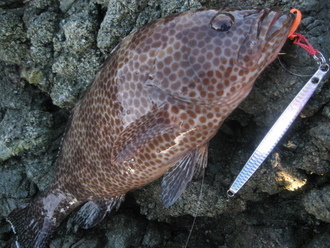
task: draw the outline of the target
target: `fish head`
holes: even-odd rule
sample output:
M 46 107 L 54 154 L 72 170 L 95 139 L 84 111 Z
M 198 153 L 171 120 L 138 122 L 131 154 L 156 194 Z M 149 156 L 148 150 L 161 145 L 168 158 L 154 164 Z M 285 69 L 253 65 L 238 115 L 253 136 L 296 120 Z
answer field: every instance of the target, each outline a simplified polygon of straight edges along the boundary
M 243 10 L 237 10 L 219 11 L 212 19 L 209 26 L 216 31 L 220 32 L 219 36 L 226 40 L 230 39 L 231 40 L 230 45 L 227 40 L 227 46 L 231 51 L 226 52 L 229 58 L 232 53 L 235 64 L 244 69 L 248 69 L 252 70 L 257 67 L 258 68 L 263 67 L 273 61 L 286 40 L 293 21 L 293 16 L 291 13 L 283 14 L 280 11 L 267 8 L 255 8 L 257 9 Z
M 163 56 L 159 62 L 168 66 L 167 72 L 160 70 L 155 73 L 156 77 L 157 87 L 176 98 L 186 101 L 204 105 L 215 104 L 233 104 L 237 106 L 247 95 L 250 91 L 254 81 L 267 65 L 273 61 L 284 44 L 295 17 L 290 13 L 283 14 L 278 10 L 267 8 L 257 8 L 245 10 L 223 10 L 211 9 L 190 11 L 183 15 L 178 15 L 168 21 L 167 25 L 173 27 L 167 29 L 169 33 L 164 32 L 168 41 L 163 51 L 158 52 Z

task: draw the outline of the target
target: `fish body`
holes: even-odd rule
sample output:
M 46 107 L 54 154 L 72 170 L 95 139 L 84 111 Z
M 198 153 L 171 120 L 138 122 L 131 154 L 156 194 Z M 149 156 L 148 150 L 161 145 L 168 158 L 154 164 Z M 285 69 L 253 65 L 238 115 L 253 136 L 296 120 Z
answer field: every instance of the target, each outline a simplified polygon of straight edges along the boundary
M 29 204 L 12 212 L 7 218 L 17 236 L 17 247 L 47 247 L 53 233 L 66 216 L 79 206 L 84 205 L 79 209 L 77 220 L 83 228 L 90 228 L 101 221 L 106 213 L 119 206 L 128 191 L 147 184 L 164 175 L 162 183 L 162 196 L 165 207 L 170 206 L 177 200 L 197 169 L 206 167 L 208 141 L 214 136 L 225 119 L 249 93 L 255 80 L 265 67 L 274 60 L 285 41 L 294 18 L 290 13 L 282 15 L 279 11 L 266 8 L 245 10 L 221 10 L 213 9 L 189 11 L 160 19 L 141 28 L 129 35 L 113 50 L 84 95 L 74 108 L 69 127 L 65 135 L 57 163 L 57 169 L 54 180 L 47 192 L 37 197 Z

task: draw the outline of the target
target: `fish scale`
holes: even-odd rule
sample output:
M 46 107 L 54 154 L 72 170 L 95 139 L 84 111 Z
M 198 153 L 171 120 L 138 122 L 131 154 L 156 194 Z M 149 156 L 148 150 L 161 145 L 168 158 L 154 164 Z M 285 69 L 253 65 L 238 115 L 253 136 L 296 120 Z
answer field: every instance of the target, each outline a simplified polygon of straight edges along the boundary
M 38 196 L 26 206 L 14 210 L 7 218 L 16 234 L 18 247 L 46 247 L 57 227 L 72 211 L 82 205 L 76 216 L 77 221 L 84 228 L 90 228 L 101 221 L 106 213 L 119 206 L 128 191 L 147 184 L 164 175 L 162 186 L 163 192 L 162 196 L 165 207 L 171 206 L 177 200 L 196 171 L 200 171 L 206 167 L 208 142 L 215 134 L 225 119 L 249 93 L 255 80 L 267 65 L 273 61 L 285 41 L 293 21 L 293 15 L 266 8 L 245 10 L 193 10 L 160 19 L 149 24 L 128 35 L 110 54 L 89 88 L 73 110 L 68 129 L 65 135 L 57 162 L 55 177 L 48 191 Z

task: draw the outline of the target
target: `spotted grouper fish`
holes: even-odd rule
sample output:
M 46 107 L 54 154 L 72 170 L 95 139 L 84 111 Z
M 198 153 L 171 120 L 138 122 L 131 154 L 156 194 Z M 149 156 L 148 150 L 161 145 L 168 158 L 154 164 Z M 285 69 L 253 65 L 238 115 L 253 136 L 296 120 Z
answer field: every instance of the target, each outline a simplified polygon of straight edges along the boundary
M 226 118 L 248 95 L 257 77 L 275 58 L 286 40 L 294 18 L 292 14 L 266 8 L 243 10 L 220 10 L 216 9 L 194 10 L 159 19 L 130 34 L 113 50 L 84 95 L 74 108 L 69 126 L 64 138 L 58 159 L 55 177 L 47 192 L 37 197 L 28 204 L 13 211 L 7 218 L 16 236 L 16 247 L 39 248 L 47 247 L 53 234 L 62 221 L 75 209 L 82 206 L 77 214 L 77 222 L 84 228 L 90 228 L 99 223 L 108 212 L 119 207 L 127 192 L 147 184 L 162 176 L 162 197 L 165 207 L 169 207 L 176 202 L 197 169 L 206 167 L 208 144 Z

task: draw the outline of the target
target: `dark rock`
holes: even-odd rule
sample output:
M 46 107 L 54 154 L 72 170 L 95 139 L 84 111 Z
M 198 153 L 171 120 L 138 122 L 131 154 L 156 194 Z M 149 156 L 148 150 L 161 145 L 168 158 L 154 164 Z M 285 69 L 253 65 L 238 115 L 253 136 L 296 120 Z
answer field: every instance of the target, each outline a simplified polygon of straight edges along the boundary
M 318 219 L 324 222 L 330 223 L 330 186 L 325 186 L 324 188 L 320 190 L 318 189 L 314 189 L 304 196 L 304 198 L 303 203 L 306 210 L 311 214 L 312 214 Z

